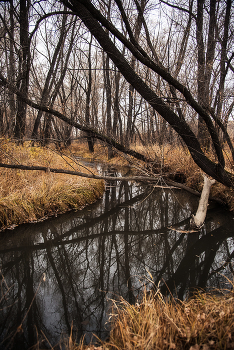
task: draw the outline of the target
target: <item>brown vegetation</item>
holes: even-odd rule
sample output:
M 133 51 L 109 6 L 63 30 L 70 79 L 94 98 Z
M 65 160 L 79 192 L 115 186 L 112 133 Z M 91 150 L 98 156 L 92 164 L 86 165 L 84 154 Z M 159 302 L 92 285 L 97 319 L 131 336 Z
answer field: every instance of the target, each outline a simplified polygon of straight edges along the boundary
M 156 292 L 144 293 L 141 301 L 132 306 L 123 299 L 119 303 L 113 302 L 114 305 L 111 317 L 112 327 L 109 340 L 102 343 L 98 346 L 93 345 L 85 346 L 82 343 L 77 345 L 70 339 L 68 349 L 77 350 L 92 350 L 96 349 L 111 350 L 159 349 L 196 350 L 229 349 L 234 349 L 234 324 L 233 320 L 234 312 L 234 297 L 233 292 L 226 292 L 215 291 L 212 294 L 199 292 L 189 299 L 183 302 L 175 300 L 173 297 L 169 298 L 164 298 L 158 290 Z
M 183 176 L 184 185 L 201 192 L 203 180 L 202 173 L 189 154 L 183 147 L 167 145 L 161 147 L 157 146 L 143 147 L 139 145 L 131 146 L 153 160 L 151 164 L 146 165 L 142 162 L 136 160 L 132 157 L 116 153 L 114 158 L 108 160 L 108 149 L 101 143 L 95 143 L 94 153 L 89 152 L 87 144 L 83 142 L 74 142 L 71 147 L 62 152 L 58 152 L 52 147 L 43 148 L 39 147 L 31 147 L 31 143 L 25 143 L 24 146 L 19 146 L 8 140 L 0 139 L 0 161 L 9 164 L 21 164 L 33 166 L 38 165 L 48 167 L 48 172 L 36 171 L 28 171 L 0 168 L 1 185 L 0 190 L 0 228 L 27 222 L 36 221 L 43 218 L 72 209 L 80 209 L 87 204 L 91 203 L 101 196 L 104 190 L 104 182 L 100 181 L 62 174 L 54 174 L 49 172 L 49 168 L 60 168 L 88 173 L 90 170 L 82 165 L 77 159 L 81 158 L 91 161 L 103 162 L 113 165 L 130 165 L 138 175 L 141 171 L 152 176 L 155 171 L 158 175 L 178 181 L 177 176 Z M 233 191 L 221 184 L 217 183 L 212 187 L 211 196 L 219 198 L 229 205 L 230 210 L 234 209 Z M 160 158 L 160 164 L 157 163 Z
M 172 297 L 165 298 L 158 291 L 144 292 L 142 297 L 134 306 L 122 299 L 117 303 L 113 300 L 113 311 L 111 317 L 112 328 L 109 340 L 97 346 L 93 345 L 85 346 L 82 342 L 78 344 L 70 337 L 66 347 L 71 350 L 98 349 L 115 349 L 119 350 L 126 349 L 184 349 L 193 350 L 234 349 L 234 301 L 233 292 L 221 291 L 211 294 L 199 292 L 189 299 L 183 302 L 176 300 Z M 68 210 L 72 208 L 79 209 L 98 198 L 104 192 L 104 182 L 99 180 L 93 180 L 61 174 L 55 174 L 36 171 L 31 172 L 0 168 L 1 183 L 0 192 L 0 222 L 2 227 L 29 221 L 37 220 L 43 217 Z M 73 169 L 84 172 L 89 170 L 73 159 L 72 155 L 93 160 L 125 165 L 130 164 L 134 166 L 136 170 L 144 169 L 150 173 L 154 167 L 146 169 L 143 163 L 137 162 L 130 158 L 123 158 L 119 155 L 112 160 L 107 159 L 107 149 L 99 144 L 95 144 L 95 153 L 90 157 L 86 144 L 74 143 L 71 148 L 66 150 L 66 156 L 60 154 L 54 149 L 34 147 L 27 143 L 23 146 L 18 146 L 12 142 L 1 139 L 0 156 L 2 162 L 26 164 L 31 165 L 43 165 L 49 168 L 63 167 L 65 169 Z M 153 159 L 161 158 L 161 169 L 167 169 L 167 174 L 183 173 L 185 177 L 185 184 L 200 191 L 202 182 L 202 174 L 189 155 L 182 147 L 173 148 L 167 145 L 162 148 L 158 147 L 140 149 Z M 213 194 L 219 193 L 231 204 L 232 196 L 223 185 L 215 184 Z
M 32 147 L 27 143 L 23 146 L 18 146 L 14 143 L 1 138 L 0 145 L 0 161 L 4 163 L 14 164 L 35 165 L 40 165 L 48 167 L 48 172 L 36 171 L 28 171 L 0 168 L 0 227 L 2 228 L 27 222 L 37 221 L 37 220 L 72 209 L 82 209 L 85 205 L 90 204 L 102 195 L 104 191 L 104 182 L 100 180 L 94 180 L 62 174 L 54 174 L 49 171 L 50 167 L 89 172 L 89 169 L 84 167 L 67 156 L 63 156 L 53 149 L 36 147 Z
M 92 161 L 103 162 L 114 165 L 131 166 L 137 173 L 141 171 L 150 175 L 156 174 L 161 176 L 166 179 L 171 179 L 177 182 L 183 182 L 187 187 L 200 192 L 202 191 L 203 183 L 203 173 L 200 168 L 196 165 L 187 149 L 182 146 L 168 144 L 160 146 L 156 145 L 143 146 L 138 144 L 130 146 L 131 148 L 143 154 L 148 158 L 152 159 L 152 163 L 147 165 L 143 162 L 137 160 L 130 156 L 125 155 L 121 153 L 115 153 L 114 158 L 108 160 L 108 149 L 102 143 L 96 143 L 94 149 L 94 153 L 89 153 L 87 143 L 83 142 L 74 142 L 69 149 L 69 155 L 74 154 Z M 232 212 L 234 209 L 234 194 L 233 190 L 217 182 L 212 187 L 210 196 L 218 199 L 227 205 Z M 225 154 L 228 171 L 232 172 L 233 166 L 230 155 L 227 151 Z

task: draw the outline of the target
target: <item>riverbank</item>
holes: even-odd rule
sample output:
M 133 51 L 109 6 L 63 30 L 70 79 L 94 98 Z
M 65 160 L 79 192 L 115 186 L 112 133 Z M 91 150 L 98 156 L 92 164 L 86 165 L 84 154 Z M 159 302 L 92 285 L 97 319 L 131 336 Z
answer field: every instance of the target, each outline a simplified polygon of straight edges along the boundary
M 90 345 L 85 347 L 82 343 L 78 345 L 72 337 L 68 343 L 67 349 L 79 350 L 88 349 L 153 349 L 173 349 L 204 350 L 213 349 L 232 348 L 234 342 L 233 337 L 233 317 L 234 311 L 232 307 L 233 303 L 233 293 L 226 294 L 226 291 L 220 292 L 216 292 L 212 295 L 199 293 L 196 297 L 182 303 L 172 298 L 164 298 L 157 289 L 155 294 L 148 295 L 144 294 L 135 305 L 129 305 L 126 301 L 122 300 L 117 304 L 113 301 L 114 306 L 112 314 L 112 329 L 110 337 L 108 341 L 97 346 Z M 68 200 L 66 196 L 71 199 L 69 191 L 73 180 L 75 183 L 75 187 L 82 184 L 79 196 L 83 190 L 86 194 L 82 197 L 87 204 L 87 184 L 84 179 L 73 176 L 66 180 L 67 176 L 61 175 L 61 185 L 59 185 L 60 175 L 54 175 L 48 170 L 57 167 L 61 168 L 62 166 L 67 169 L 73 169 L 85 172 L 84 168 L 81 164 L 72 159 L 68 153 L 66 157 L 54 149 L 41 149 L 37 147 L 32 148 L 27 142 L 24 147 L 19 147 L 7 141 L 1 148 L 5 152 L 4 162 L 11 162 L 25 164 L 32 166 L 37 164 L 43 165 L 49 169 L 45 172 L 25 171 L 19 171 L 15 169 L 8 173 L 4 184 L 6 189 L 11 193 L 10 186 L 17 184 L 18 191 L 17 195 L 22 201 L 24 198 L 24 192 L 25 188 L 30 188 L 30 182 L 32 187 L 26 196 L 30 195 L 30 191 L 35 193 L 35 200 L 39 208 L 43 202 L 43 205 L 54 203 L 54 207 L 50 207 L 51 215 L 55 215 L 53 209 L 57 210 L 58 203 L 63 206 Z M 105 258 L 104 252 L 108 246 L 108 235 L 115 237 L 116 230 L 114 225 L 107 225 L 100 222 L 100 226 L 104 227 L 104 236 L 100 232 L 95 230 L 89 231 L 86 225 L 83 226 L 84 230 L 84 246 L 79 240 L 79 249 L 74 248 L 74 255 L 72 247 L 74 242 L 73 240 L 61 243 L 66 241 L 66 237 L 70 237 L 70 234 L 58 241 L 56 237 L 60 237 L 60 228 L 55 237 L 59 245 L 52 249 L 51 235 L 46 233 L 51 231 L 48 220 L 48 226 L 44 235 L 44 249 L 48 248 L 47 243 L 50 245 L 49 253 L 53 249 L 52 270 L 59 272 L 57 276 L 60 282 L 58 286 L 64 286 L 65 289 L 61 288 L 63 294 L 67 299 L 63 302 L 67 305 L 67 309 L 72 309 L 73 305 L 70 293 L 72 286 L 73 276 L 78 288 L 80 294 L 80 283 L 78 283 L 82 278 L 82 274 L 75 268 L 80 265 L 84 273 L 83 281 L 89 280 L 88 275 L 83 264 L 84 260 L 77 252 L 82 251 L 85 256 L 90 258 L 87 263 L 89 267 L 92 260 L 94 266 L 97 264 L 104 267 L 103 261 L 105 265 L 114 266 L 113 254 L 106 251 L 106 253 L 109 257 L 110 263 Z M 31 284 L 31 280 L 29 277 L 28 269 L 32 268 L 31 278 L 36 278 L 34 290 L 38 290 L 38 281 L 37 277 L 41 275 L 41 281 L 49 282 L 50 288 L 53 292 L 52 284 L 50 282 L 53 278 L 51 273 L 51 268 L 47 267 L 48 275 L 44 275 L 44 266 L 41 260 L 50 261 L 45 257 L 42 245 L 36 245 L 36 252 L 39 247 L 41 253 L 35 255 L 39 260 L 34 261 L 34 250 L 28 252 L 27 259 L 24 259 L 24 253 L 20 254 L 11 251 L 9 256 L 3 259 L 5 272 L 2 276 L 3 282 L 5 277 L 12 275 L 19 276 L 16 282 L 10 279 L 11 283 L 6 284 L 8 292 L 8 285 L 15 284 L 17 290 L 18 282 L 21 289 L 24 290 L 24 284 L 27 291 L 27 283 Z M 210 257 L 209 252 L 213 250 L 212 239 L 208 238 L 208 247 L 203 249 L 201 257 L 196 255 L 198 259 L 195 263 L 199 261 L 198 268 L 202 269 L 207 266 L 203 259 L 203 255 Z M 97 242 L 100 242 L 100 247 L 102 250 L 94 252 L 92 247 L 97 245 L 92 240 L 94 236 L 90 236 L 91 240 L 90 246 L 86 238 L 87 232 L 97 233 Z M 120 200 L 119 209 L 125 211 L 129 215 L 123 215 L 127 218 L 137 218 L 141 223 L 147 216 L 131 215 L 129 209 L 129 205 L 122 207 Z M 121 250 L 117 251 L 128 260 L 130 256 L 137 256 L 141 254 L 141 248 L 135 255 L 132 249 L 137 243 L 133 240 L 133 246 L 129 245 L 130 239 L 126 245 L 130 254 L 126 256 Z M 226 247 L 227 256 L 225 261 L 232 271 L 233 268 L 230 260 L 232 257 L 232 243 Z M 65 182 L 69 185 L 66 187 L 62 197 L 55 196 L 57 187 L 60 188 Z M 151 241 L 149 247 L 151 247 L 154 255 L 158 245 L 160 257 L 163 250 L 159 244 L 151 244 L 155 241 Z M 84 317 L 80 327 L 74 327 L 74 333 L 82 329 L 88 319 Z M 96 295 L 89 286 L 94 284 L 91 279 L 91 283 L 85 289 L 85 294 L 88 289 L 96 301 Z M 39 177 L 44 175 L 43 186 L 36 188 Z M 221 273 L 218 263 L 212 253 L 211 258 L 214 259 L 216 272 Z M 116 216 L 120 221 L 119 227 L 125 226 L 121 216 L 117 210 Z M 67 262 L 64 269 L 66 278 L 60 272 L 63 260 Z M 98 280 L 98 268 L 91 270 L 95 280 Z M 101 267 L 100 270 L 102 274 L 103 282 L 106 277 L 105 268 Z M 75 311 L 68 323 L 72 325 L 72 319 L 74 316 L 74 325 L 77 314 Z M 85 157 L 81 150 L 75 153 L 76 157 Z M 162 248 L 164 240 L 168 244 L 166 235 L 159 234 L 162 239 Z M 217 250 L 217 254 L 220 258 L 221 269 L 223 266 L 222 256 Z M 153 215 L 156 212 L 155 207 L 146 203 L 146 206 L 152 208 Z M 153 259 L 149 258 L 150 249 L 145 249 L 148 261 Z M 143 167 L 143 164 L 137 163 L 133 163 L 137 172 L 137 167 Z M 183 245 L 180 251 L 187 251 L 190 255 L 190 251 L 186 249 L 187 245 Z M 191 233 L 190 238 L 194 238 L 198 240 L 199 235 Z M 178 266 L 179 260 L 175 260 L 175 264 L 172 259 L 172 263 L 175 268 Z M 27 210 L 27 204 L 20 207 L 22 212 Z M 145 237 L 144 235 L 143 239 L 139 241 L 140 247 L 143 248 L 143 244 Z M 16 266 L 16 272 L 8 269 L 9 264 L 15 268 Z M 216 241 L 219 246 L 223 242 L 222 237 Z M 53 294 L 53 300 L 60 300 L 57 294 Z M 25 320 L 24 305 L 22 308 L 22 319 Z M 118 165 L 122 164 L 119 157 L 115 157 L 114 162 L 118 159 Z M 121 240 L 116 240 L 116 246 L 120 247 Z M 37 306 L 35 302 L 31 303 L 35 299 L 30 299 L 31 306 Z M 190 265 L 187 264 L 188 259 L 184 268 L 190 270 Z M 103 162 L 108 162 L 106 156 L 107 155 L 103 155 Z M 14 305 L 15 301 L 13 302 L 9 299 L 8 305 Z M 24 304 L 19 299 L 19 309 Z M 153 263 L 153 267 L 157 265 L 157 258 Z M 41 265 L 41 270 L 37 271 L 37 265 Z M 5 244 L 2 248 L 3 254 L 5 254 Z M 116 197 L 109 196 L 110 202 Z M 124 267 L 124 259 L 119 263 Z M 181 235 L 189 238 L 186 232 Z M 86 304 L 81 304 L 84 306 L 83 310 L 86 310 Z M 53 195 L 55 202 L 49 197 Z M 13 292 L 13 296 L 17 296 L 17 292 Z M 93 201 L 93 191 L 90 196 Z M 211 276 L 214 272 L 212 265 Z M 86 218 L 89 222 L 89 213 Z M 231 233 L 228 239 L 232 240 Z M 65 163 L 60 163 L 62 158 Z M 111 159 L 108 164 L 113 164 Z M 209 226 L 214 226 L 210 221 Z M 28 232 L 31 239 L 31 234 L 36 234 Z M 102 260 L 98 259 L 103 254 Z M 111 222 L 117 222 L 114 218 Z M 40 233 L 42 225 L 39 225 Z M 109 226 L 113 233 L 109 232 Z M 10 317 L 15 313 L 9 309 L 12 313 Z M 125 193 L 133 192 L 126 190 Z M 101 180 L 100 186 L 104 184 Z M 18 330 L 22 329 L 20 328 L 17 323 Z M 101 159 L 94 159 L 99 162 Z M 66 243 L 69 248 L 66 250 Z M 177 206 L 177 216 L 179 214 Z M 141 213 L 146 213 L 142 209 Z M 165 223 L 165 228 L 169 225 Z M 87 250 L 82 248 L 87 246 Z M 38 326 L 38 330 L 43 329 Z M 97 154 L 100 150 L 96 149 Z M 52 228 L 54 224 L 52 219 Z M 175 239 L 175 243 L 178 248 L 177 243 Z M 174 250 L 176 257 L 178 255 Z M 59 348 L 59 345 L 53 348 Z M 58 202 L 60 197 L 61 203 Z M 185 162 L 184 166 L 188 166 Z M 172 171 L 168 169 L 168 173 Z M 84 220 L 80 220 L 84 224 Z M 164 162 L 167 162 L 165 157 Z M 156 200 L 157 203 L 161 200 Z M 24 331 L 25 335 L 28 332 Z M 38 350 L 40 345 L 37 345 Z M 22 299 L 24 294 L 22 292 Z M 129 200 L 129 197 L 125 198 Z
M 105 189 L 104 181 L 89 179 L 83 177 L 60 174 L 54 174 L 49 171 L 50 168 L 57 168 L 88 173 L 93 172 L 76 159 L 86 159 L 93 162 L 103 162 L 110 165 L 127 165 L 134 169 L 137 175 L 152 175 L 161 173 L 162 178 L 169 179 L 182 183 L 189 188 L 201 192 L 203 184 L 203 179 L 201 171 L 193 161 L 190 155 L 183 147 L 161 146 L 154 146 L 144 147 L 137 145 L 131 147 L 140 152 L 153 160 L 151 164 L 145 164 L 131 157 L 116 152 L 113 158 L 108 159 L 108 150 L 106 146 L 100 143 L 95 143 L 94 153 L 90 153 L 86 142 L 73 142 L 70 147 L 62 151 L 56 150 L 54 146 L 43 148 L 36 146 L 32 147 L 30 142 L 25 142 L 23 146 L 9 140 L 0 139 L 0 162 L 7 164 L 21 164 L 31 166 L 45 166 L 48 171 L 27 171 L 16 169 L 0 168 L 0 230 L 20 224 L 30 222 L 35 222 L 72 209 L 81 209 L 86 205 L 92 203 L 102 196 Z M 234 210 L 234 191 L 216 182 L 212 187 L 210 196 L 217 198 L 227 205 L 230 210 Z M 159 169 L 159 162 L 162 169 Z
M 85 158 L 89 161 L 104 162 L 111 165 L 117 165 L 130 166 L 134 169 L 136 174 L 143 174 L 153 176 L 156 174 L 162 176 L 162 180 L 167 179 L 180 183 L 191 189 L 201 193 L 203 186 L 203 173 L 193 160 L 188 150 L 181 145 L 168 144 L 160 146 L 156 145 L 143 146 L 138 144 L 131 145 L 132 149 L 144 155 L 152 160 L 152 163 L 147 165 L 140 161 L 116 151 L 114 153 L 114 157 L 108 160 L 108 148 L 101 143 L 96 143 L 94 146 L 94 153 L 89 153 L 87 142 L 80 142 L 74 141 L 67 151 L 65 152 L 71 155 L 78 155 L 83 158 Z M 234 211 L 234 189 L 229 188 L 217 182 L 211 187 L 210 197 L 216 198 L 221 204 L 221 202 L 227 206 L 230 211 Z M 232 158 L 227 148 L 224 153 L 227 170 L 233 172 Z M 212 159 L 212 155 L 208 156 Z
M 166 350 L 172 349 L 183 350 L 201 350 L 224 349 L 234 349 L 234 324 L 233 320 L 234 310 L 234 296 L 233 291 L 215 291 L 212 294 L 199 292 L 189 299 L 183 302 L 176 300 L 172 297 L 166 298 L 161 295 L 160 291 L 156 289 L 150 293 L 144 292 L 141 300 L 133 306 L 122 299 L 119 303 L 113 302 L 113 309 L 111 318 L 112 326 L 109 340 L 101 343 L 99 346 L 92 345 L 86 346 L 82 344 L 76 345 L 71 336 L 70 338 L 68 350 L 137 350 L 151 350 L 155 349 Z M 233 284 L 230 280 L 229 282 L 233 289 Z
M 0 139 L 0 162 L 10 164 L 22 164 L 30 166 L 34 166 L 38 165 L 47 167 L 49 171 L 27 171 L 16 169 L 12 169 L 0 168 L 0 228 L 1 230 L 7 227 L 13 227 L 20 224 L 30 222 L 36 222 L 72 209 L 80 210 L 85 206 L 92 203 L 102 196 L 105 189 L 105 185 L 103 180 L 96 180 L 63 174 L 53 174 L 48 168 L 58 168 L 68 170 L 82 171 L 84 173 L 94 172 L 68 156 L 63 155 L 52 148 L 31 147 L 30 143 L 25 143 L 24 146 L 19 146 L 8 140 Z

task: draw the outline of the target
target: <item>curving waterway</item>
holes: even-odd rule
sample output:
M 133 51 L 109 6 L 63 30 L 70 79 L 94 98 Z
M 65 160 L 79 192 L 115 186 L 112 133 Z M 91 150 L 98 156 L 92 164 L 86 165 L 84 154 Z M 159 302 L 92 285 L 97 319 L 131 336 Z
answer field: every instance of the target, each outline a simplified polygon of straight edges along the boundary
M 109 327 L 107 322 L 111 311 L 112 299 L 117 299 L 120 295 L 133 304 L 143 285 L 152 288 L 150 278 L 155 285 L 159 285 L 163 294 L 168 293 L 168 289 L 175 293 L 176 297 L 184 299 L 198 287 L 207 290 L 214 288 L 231 288 L 228 279 L 233 280 L 234 244 L 234 215 L 218 206 L 210 204 L 204 227 L 197 233 L 187 232 L 191 213 L 196 211 L 199 198 L 182 190 L 162 188 L 126 182 L 108 183 L 104 197 L 96 203 L 80 211 L 73 211 L 36 224 L 22 225 L 11 231 L 2 232 L 0 238 L 1 293 L 0 298 L 0 349 L 26 349 L 47 338 L 43 346 L 50 348 L 50 344 L 54 345 L 72 332 L 79 340 L 84 334 L 86 343 L 91 341 L 93 333 L 103 340 L 108 336 Z M 112 175 L 119 175 L 112 169 Z M 122 169 L 122 173 L 126 173 L 127 169 Z

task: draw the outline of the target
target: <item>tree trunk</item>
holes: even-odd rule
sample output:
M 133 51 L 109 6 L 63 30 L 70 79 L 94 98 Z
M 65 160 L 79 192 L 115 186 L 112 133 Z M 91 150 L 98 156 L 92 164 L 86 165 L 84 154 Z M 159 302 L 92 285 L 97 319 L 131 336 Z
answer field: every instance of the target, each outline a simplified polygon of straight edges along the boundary
M 221 121 L 222 117 L 222 109 L 223 105 L 224 89 L 225 80 L 227 73 L 226 66 L 227 48 L 227 44 L 229 32 L 230 15 L 231 9 L 231 0 L 228 0 L 227 3 L 225 18 L 224 25 L 224 31 L 223 38 L 221 44 L 221 51 L 220 72 L 220 78 L 219 87 L 216 100 L 217 100 L 217 116 Z
M 86 102 L 85 117 L 85 121 L 87 125 L 90 125 L 90 103 L 91 93 L 92 83 L 91 58 L 91 51 L 92 39 L 92 35 L 90 41 L 89 45 L 88 64 L 89 69 L 88 74 L 88 81 L 86 91 Z M 91 135 L 90 133 L 85 133 L 87 134 L 87 138 L 89 150 L 92 154 L 94 151 L 94 140 Z
M 1 106 L 0 108 L 0 136 L 1 138 L 4 134 L 4 127 L 3 124 L 4 126 L 3 121 L 3 112 Z
M 120 111 L 120 106 L 119 108 L 120 102 L 119 90 L 120 76 L 120 72 L 115 68 L 115 88 L 114 103 L 114 107 L 113 126 L 113 136 L 120 140 L 121 143 L 123 143 L 122 127 L 122 123 Z M 117 126 L 119 122 L 119 134 Z
M 15 25 L 13 11 L 14 13 L 13 0 L 11 0 L 10 3 L 10 8 L 9 12 L 10 16 L 10 37 L 11 35 L 9 46 L 10 44 L 9 63 L 9 70 L 7 74 L 8 74 L 9 80 L 12 84 L 13 83 L 15 82 L 15 66 L 14 47 L 13 42 L 15 35 L 14 36 L 14 31 Z M 16 103 L 14 94 L 13 94 L 10 90 L 8 94 L 9 96 L 10 117 L 8 133 L 11 138 L 12 136 L 12 125 L 14 124 L 16 115 Z
M 198 103 L 204 107 L 204 100 L 206 99 L 205 92 L 205 57 L 203 37 L 203 14 L 204 0 L 197 0 L 197 12 L 196 27 L 197 49 L 198 60 L 197 77 L 198 99 Z M 198 114 L 198 138 L 202 146 L 208 149 L 209 147 L 209 137 L 206 125 L 202 117 Z
M 133 137 L 134 129 L 133 114 L 134 94 L 134 88 L 131 84 L 129 87 L 128 102 L 129 105 L 127 119 L 127 125 L 125 137 L 125 143 L 126 147 L 129 147 Z M 145 8 L 146 4 L 146 0 L 141 0 L 141 6 L 140 4 L 141 13 L 138 13 L 138 15 L 135 26 L 134 34 L 134 38 L 136 42 L 138 42 L 143 22 L 143 15 Z M 135 69 L 136 59 L 133 55 L 131 61 L 131 66 L 134 70 Z
M 67 18 L 66 14 L 63 15 L 63 16 L 60 35 L 57 45 L 55 49 L 48 73 L 45 82 L 42 93 L 41 99 L 41 103 L 42 105 L 46 105 L 48 103 L 50 92 L 49 86 L 52 78 L 53 76 L 55 65 L 58 58 L 58 54 L 65 39 L 65 26 Z M 37 138 L 38 136 L 38 130 L 43 112 L 39 111 L 36 118 L 33 129 L 32 136 L 31 136 L 33 140 Z
M 198 103 L 207 108 L 210 107 L 210 85 L 211 75 L 213 67 L 215 50 L 216 44 L 215 36 L 216 16 L 216 0 L 210 0 L 209 28 L 208 34 L 207 47 L 205 51 L 205 47 L 203 38 L 204 34 L 203 21 L 203 13 L 205 4 L 204 0 L 198 0 L 197 3 L 196 35 L 197 41 L 198 67 L 197 77 L 198 93 Z M 200 114 L 198 117 L 198 137 L 202 146 L 206 149 L 209 149 L 210 145 L 210 137 L 205 121 Z
M 161 76 L 185 95 L 188 102 L 197 112 L 202 115 L 209 127 L 209 132 L 212 137 L 215 150 L 220 164 L 215 164 L 204 155 L 197 138 L 187 123 L 179 118 L 163 100 L 140 78 L 131 67 L 96 19 L 92 15 L 82 3 L 81 5 L 81 1 L 71 1 L 72 5 L 71 6 L 72 10 L 76 12 L 90 31 L 95 37 L 104 50 L 108 55 L 124 76 L 125 78 L 154 109 L 167 121 L 182 138 L 190 151 L 192 157 L 199 167 L 207 174 L 221 182 L 229 186 L 232 186 L 232 181 L 227 177 L 227 173 L 223 170 L 224 164 L 222 149 L 212 122 L 209 116 L 202 107 L 202 106 L 196 103 L 196 102 L 184 85 L 182 89 L 180 82 L 174 80 L 172 76 L 158 66 L 153 62 L 146 60 L 141 56 L 138 60 L 144 61 L 146 65 L 150 64 L 152 69 L 160 73 Z M 125 42 L 124 37 L 122 42 Z M 131 45 L 131 50 L 134 50 Z
M 19 68 L 18 87 L 20 92 L 25 95 L 26 99 L 28 96 L 29 79 L 30 63 L 30 52 L 29 29 L 29 10 L 30 0 L 21 0 L 20 3 L 20 55 Z M 25 134 L 26 122 L 26 116 L 27 104 L 20 99 L 17 99 L 17 109 L 15 129 L 14 133 L 16 139 L 23 143 L 23 138 Z
M 104 87 L 106 95 L 106 132 L 108 136 L 112 136 L 112 127 L 111 106 L 111 91 L 110 70 L 110 66 L 109 57 L 107 53 L 104 53 L 103 56 L 104 76 Z M 113 150 L 111 146 L 108 146 L 108 159 L 112 159 L 114 155 Z M 109 0 L 108 4 L 107 17 L 109 21 L 110 19 L 111 0 Z M 108 29 L 106 32 L 109 37 Z
M 192 216 L 190 224 L 192 228 L 194 228 L 198 229 L 202 227 L 204 223 L 207 211 L 209 197 L 210 191 L 211 186 L 215 183 L 215 180 L 214 179 L 210 180 L 208 177 L 204 176 L 204 183 L 202 193 L 200 199 L 198 208 L 195 216 Z

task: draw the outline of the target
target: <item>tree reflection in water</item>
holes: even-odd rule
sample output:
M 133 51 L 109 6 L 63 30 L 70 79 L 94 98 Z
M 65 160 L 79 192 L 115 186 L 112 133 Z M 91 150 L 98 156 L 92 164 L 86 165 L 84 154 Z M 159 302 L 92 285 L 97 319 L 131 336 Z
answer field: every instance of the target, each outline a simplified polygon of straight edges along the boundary
M 108 336 L 108 327 L 106 323 L 111 304 L 110 298 L 116 298 L 120 295 L 133 304 L 138 293 L 147 279 L 143 278 L 150 272 L 157 286 L 160 281 L 162 293 L 168 293 L 168 288 L 176 291 L 176 295 L 182 299 L 196 287 L 207 288 L 227 286 L 225 276 L 232 278 L 233 274 L 232 265 L 234 253 L 233 244 L 233 216 L 222 209 L 213 207 L 208 212 L 206 223 L 199 233 L 184 233 L 183 230 L 187 227 L 191 213 L 195 211 L 199 199 L 180 190 L 173 190 L 149 187 L 121 182 L 117 185 L 109 182 L 104 198 L 97 203 L 81 211 L 68 213 L 41 223 L 23 225 L 11 232 L 7 231 L 1 235 L 0 256 L 1 260 L 2 288 L 0 317 L 1 349 L 11 348 L 18 349 L 28 348 L 45 336 L 55 345 L 62 333 L 69 334 L 73 324 L 73 333 L 79 338 L 86 333 L 86 342 L 90 341 L 93 332 L 102 339 Z M 35 294 L 44 272 L 47 280 L 41 283 L 37 294 Z M 27 313 L 22 329 L 15 332 Z

